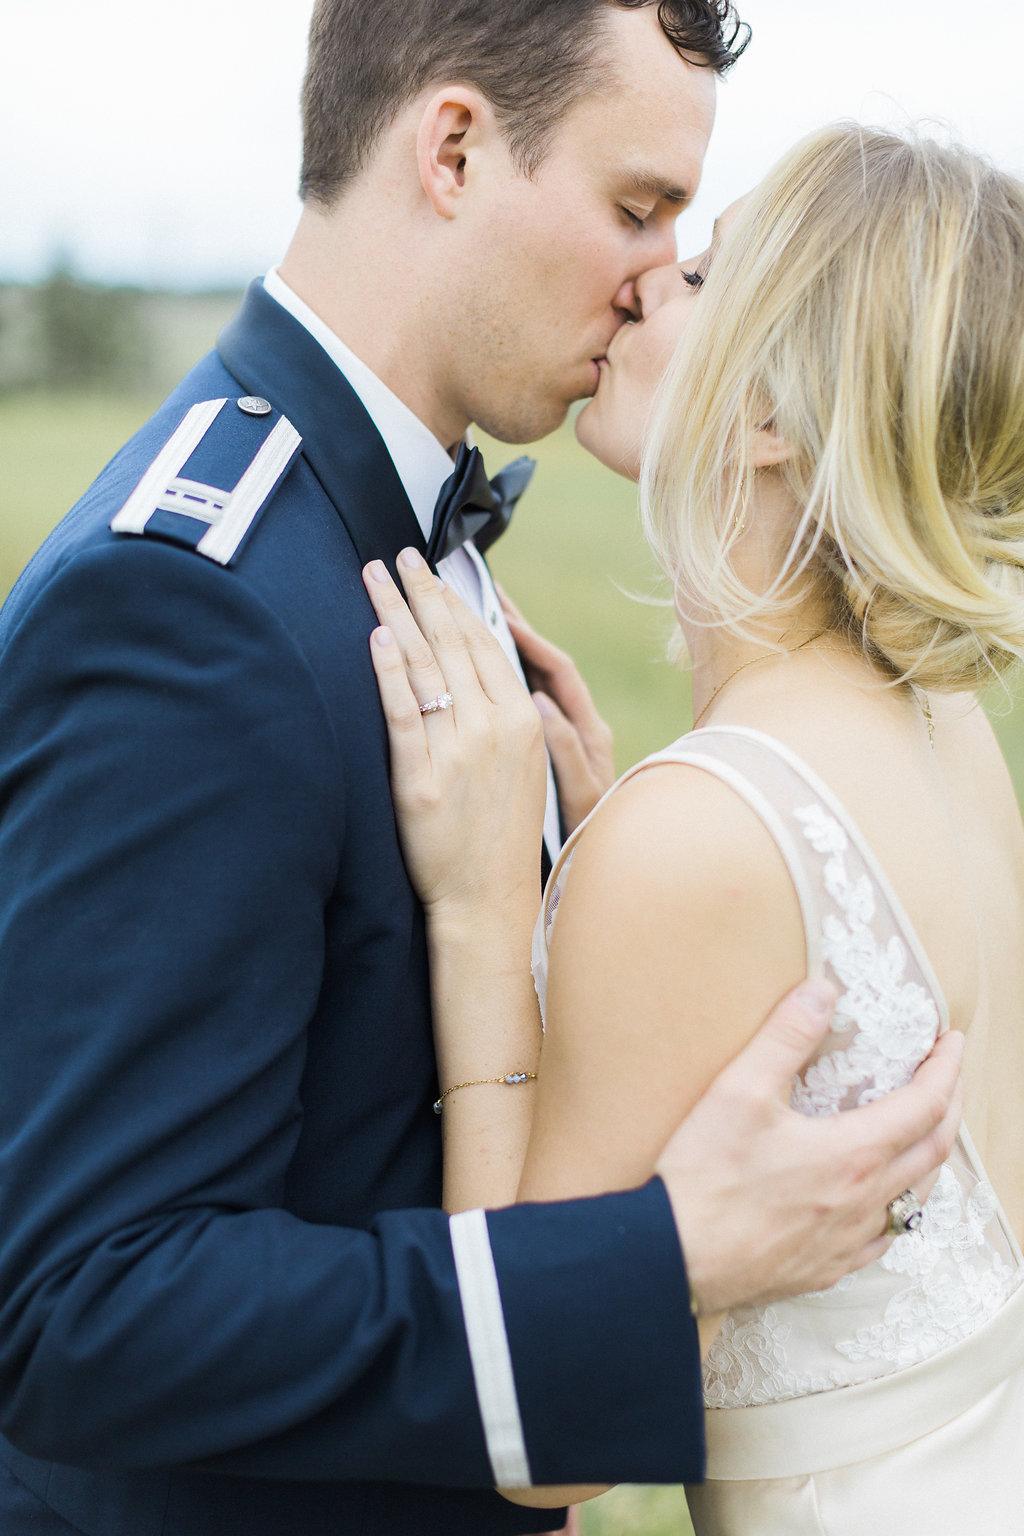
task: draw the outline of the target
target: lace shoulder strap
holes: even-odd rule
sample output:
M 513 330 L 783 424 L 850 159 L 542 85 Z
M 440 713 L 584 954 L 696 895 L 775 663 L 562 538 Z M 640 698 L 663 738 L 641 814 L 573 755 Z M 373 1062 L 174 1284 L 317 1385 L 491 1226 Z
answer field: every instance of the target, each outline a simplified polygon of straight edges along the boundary
M 841 994 L 833 1029 L 816 1061 L 795 1089 L 795 1101 L 811 1112 L 832 1112 L 881 1095 L 908 1081 L 949 1021 L 945 1003 L 932 967 L 883 869 L 843 806 L 806 763 L 773 738 L 749 728 L 731 727 L 696 731 L 633 767 L 609 793 L 650 767 L 673 762 L 702 769 L 728 785 L 764 823 L 786 865 L 803 915 L 808 975 L 828 975 Z M 538 937 L 545 951 L 581 828 L 566 845 L 548 883 Z

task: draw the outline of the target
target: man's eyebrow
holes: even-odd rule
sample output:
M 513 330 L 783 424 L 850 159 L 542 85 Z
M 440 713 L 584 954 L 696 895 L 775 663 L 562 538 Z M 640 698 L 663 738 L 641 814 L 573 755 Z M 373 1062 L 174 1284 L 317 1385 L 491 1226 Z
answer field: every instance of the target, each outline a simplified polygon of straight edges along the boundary
M 652 197 L 657 201 L 664 201 L 681 206 L 692 200 L 692 193 L 671 183 L 667 183 L 660 177 L 655 174 L 641 171 L 634 171 L 627 174 L 627 181 L 632 189 L 644 195 Z

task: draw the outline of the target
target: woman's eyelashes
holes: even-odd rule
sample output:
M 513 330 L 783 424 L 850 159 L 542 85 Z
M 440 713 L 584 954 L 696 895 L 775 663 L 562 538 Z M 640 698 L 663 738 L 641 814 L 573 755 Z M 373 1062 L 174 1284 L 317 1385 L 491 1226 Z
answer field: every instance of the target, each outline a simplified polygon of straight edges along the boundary
M 694 290 L 699 290 L 704 284 L 706 280 L 715 255 L 715 242 L 713 239 L 712 245 L 697 262 L 695 268 L 691 270 L 680 266 L 680 273 L 684 281 Z

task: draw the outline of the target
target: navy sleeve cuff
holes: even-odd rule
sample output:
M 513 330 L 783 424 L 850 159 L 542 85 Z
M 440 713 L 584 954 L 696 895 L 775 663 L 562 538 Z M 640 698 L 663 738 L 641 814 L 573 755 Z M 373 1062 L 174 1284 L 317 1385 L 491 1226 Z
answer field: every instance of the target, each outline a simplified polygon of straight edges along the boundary
M 690 1308 L 686 1270 L 668 1197 L 660 1178 L 639 1189 L 583 1201 L 512 1207 L 489 1215 L 488 1222 L 532 1484 L 606 1482 L 671 1483 L 702 1481 L 704 1473 L 704 1440 L 699 1341 Z

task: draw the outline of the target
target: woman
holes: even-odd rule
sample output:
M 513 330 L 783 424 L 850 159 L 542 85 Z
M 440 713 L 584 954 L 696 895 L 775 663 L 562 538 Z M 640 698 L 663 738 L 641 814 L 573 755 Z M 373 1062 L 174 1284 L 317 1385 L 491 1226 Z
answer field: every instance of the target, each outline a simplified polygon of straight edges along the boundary
M 411 632 L 376 634 L 372 648 L 393 741 L 396 795 L 412 874 L 425 900 L 432 946 L 448 1200 L 452 1207 L 585 1193 L 644 1180 L 666 1135 L 782 994 L 807 974 L 827 974 L 841 993 L 832 1035 L 793 1093 L 807 1114 L 838 1112 L 904 1083 L 947 1024 L 968 1031 L 968 1125 L 934 1188 L 883 1257 L 827 1292 L 702 1323 L 710 1482 L 689 1494 L 699 1536 L 862 1536 L 867 1529 L 931 1536 L 1019 1530 L 1024 1426 L 1024 1195 L 1018 1113 L 1024 1089 L 1024 833 L 1003 762 L 974 694 L 1024 656 L 1024 188 L 964 152 L 843 125 L 813 136 L 720 223 L 711 251 L 696 265 L 650 274 L 639 285 L 644 321 L 617 336 L 578 435 L 605 463 L 636 474 L 656 382 L 675 347 L 649 438 L 642 487 L 647 533 L 670 579 L 692 667 L 696 732 L 626 775 L 567 846 L 546 891 L 534 967 L 547 1027 L 541 1054 L 525 962 L 542 792 L 536 729 L 485 641 L 425 572 L 409 571 L 407 589 L 434 654 Z M 456 709 L 422 717 L 415 702 L 451 690 Z M 526 1075 L 511 1094 L 485 1080 Z

